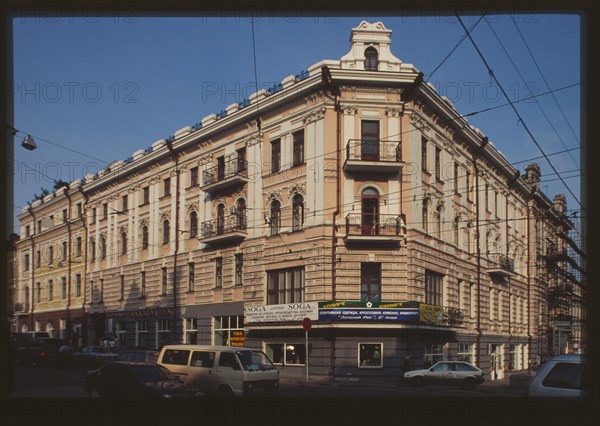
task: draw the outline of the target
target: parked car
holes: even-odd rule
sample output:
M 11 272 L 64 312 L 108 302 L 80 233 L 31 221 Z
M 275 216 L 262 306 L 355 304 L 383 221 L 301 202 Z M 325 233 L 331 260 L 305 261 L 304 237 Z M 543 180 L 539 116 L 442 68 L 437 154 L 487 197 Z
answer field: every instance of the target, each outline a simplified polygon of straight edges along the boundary
M 484 372 L 480 369 L 466 362 L 458 361 L 442 361 L 437 363 L 428 369 L 409 371 L 405 373 L 404 379 L 414 386 L 419 387 L 428 384 L 458 385 L 463 389 L 471 390 L 485 381 L 484 376 Z
M 119 353 L 118 357 L 115 358 L 115 361 L 120 361 L 143 362 L 155 363 L 158 361 L 159 351 L 147 350 L 124 350 Z
M 586 361 L 586 357 L 582 355 L 572 354 L 567 355 L 562 355 L 551 358 L 547 361 L 538 369 L 536 374 L 529 382 L 527 388 L 527 395 L 533 397 L 581 397 L 586 395 L 583 385 L 583 380 Z
M 74 362 L 79 365 L 91 368 L 95 368 L 108 361 L 114 360 L 119 354 L 114 351 L 114 348 L 101 346 L 87 346 L 80 352 L 74 353 Z
M 66 340 L 62 339 L 48 338 L 41 338 L 31 342 L 27 342 L 22 346 L 18 347 L 15 353 L 15 362 L 23 364 L 30 364 L 36 366 L 63 367 L 72 361 L 73 354 L 73 350 Z
M 202 392 L 181 382 L 178 377 L 165 368 L 156 364 L 131 362 L 115 361 L 106 364 L 97 369 L 86 374 L 84 382 L 84 391 L 93 398 L 159 399 L 199 398 L 205 396 Z

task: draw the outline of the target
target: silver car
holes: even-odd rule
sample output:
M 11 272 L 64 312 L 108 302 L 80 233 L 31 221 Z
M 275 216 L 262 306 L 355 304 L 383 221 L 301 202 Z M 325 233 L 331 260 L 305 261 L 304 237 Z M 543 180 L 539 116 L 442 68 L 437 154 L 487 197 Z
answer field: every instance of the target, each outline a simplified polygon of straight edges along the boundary
M 466 362 L 458 361 L 442 361 L 437 363 L 428 369 L 410 371 L 405 373 L 404 379 L 417 388 L 427 384 L 433 384 L 456 385 L 464 389 L 471 390 L 485 381 L 484 376 L 484 372 L 480 369 Z
M 535 397 L 581 397 L 587 395 L 583 389 L 583 377 L 586 361 L 585 356 L 574 354 L 562 355 L 554 357 L 545 362 L 538 370 L 536 375 L 532 378 L 528 384 L 528 396 Z

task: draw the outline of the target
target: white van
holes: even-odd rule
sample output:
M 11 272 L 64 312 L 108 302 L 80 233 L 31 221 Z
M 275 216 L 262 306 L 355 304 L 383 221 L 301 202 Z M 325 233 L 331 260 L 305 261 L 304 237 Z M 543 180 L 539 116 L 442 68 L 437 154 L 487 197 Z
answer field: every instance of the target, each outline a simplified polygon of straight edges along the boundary
M 159 355 L 158 364 L 165 367 L 178 376 L 184 383 L 202 390 L 209 394 L 214 393 L 221 395 L 234 395 L 238 396 L 257 391 L 274 391 L 279 389 L 279 372 L 264 352 L 250 348 L 223 346 L 191 345 L 168 345 L 163 347 Z

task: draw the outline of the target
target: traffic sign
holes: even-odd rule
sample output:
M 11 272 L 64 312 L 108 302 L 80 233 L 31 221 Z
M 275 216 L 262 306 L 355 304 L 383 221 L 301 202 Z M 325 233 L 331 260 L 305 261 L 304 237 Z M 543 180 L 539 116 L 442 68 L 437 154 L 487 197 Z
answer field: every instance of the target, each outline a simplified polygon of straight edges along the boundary
M 302 322 L 302 326 L 304 330 L 304 331 L 308 333 L 311 330 L 312 326 L 312 322 L 310 318 L 306 317 L 305 317 Z

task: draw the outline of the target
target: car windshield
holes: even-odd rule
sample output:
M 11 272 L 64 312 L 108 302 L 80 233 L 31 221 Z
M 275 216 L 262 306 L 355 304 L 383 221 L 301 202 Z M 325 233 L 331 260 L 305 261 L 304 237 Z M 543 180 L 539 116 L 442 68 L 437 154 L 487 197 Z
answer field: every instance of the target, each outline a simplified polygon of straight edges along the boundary
M 236 351 L 237 355 L 245 371 L 261 371 L 272 370 L 276 368 L 272 363 L 270 359 L 261 351 Z
M 137 381 L 142 382 L 170 381 L 178 380 L 177 376 L 176 376 L 166 369 L 160 366 L 146 365 L 138 365 L 131 368 L 131 369 Z

